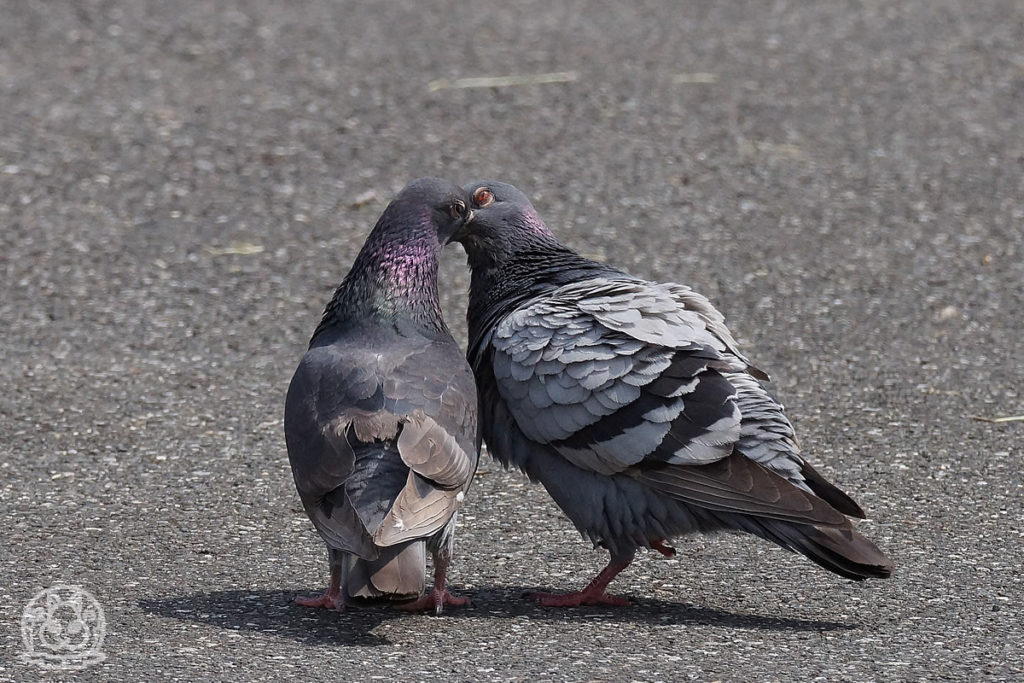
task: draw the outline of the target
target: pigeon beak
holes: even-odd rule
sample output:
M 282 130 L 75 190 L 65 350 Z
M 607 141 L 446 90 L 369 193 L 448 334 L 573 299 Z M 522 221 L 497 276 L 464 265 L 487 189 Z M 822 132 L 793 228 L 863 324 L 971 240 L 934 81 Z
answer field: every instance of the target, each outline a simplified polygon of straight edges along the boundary
M 462 222 L 446 240 L 444 244 L 449 244 L 460 240 L 467 232 L 466 227 L 474 218 L 474 213 L 471 208 Z

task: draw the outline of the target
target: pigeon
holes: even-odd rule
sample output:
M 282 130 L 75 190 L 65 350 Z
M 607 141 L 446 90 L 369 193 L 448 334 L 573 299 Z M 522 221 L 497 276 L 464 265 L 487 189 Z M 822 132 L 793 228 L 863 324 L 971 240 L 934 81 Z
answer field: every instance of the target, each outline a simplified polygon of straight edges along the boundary
M 890 576 L 894 565 L 874 544 L 853 529 L 848 517 L 866 517 L 859 505 L 817 472 L 801 454 L 791 423 L 765 384 L 770 378 L 742 355 L 722 316 L 706 298 L 682 284 L 649 282 L 606 264 L 586 259 L 559 242 L 521 191 L 505 183 L 486 181 L 465 186 L 474 216 L 453 237 L 465 247 L 471 272 L 468 355 L 480 396 L 482 437 L 494 458 L 540 482 L 584 537 L 611 553 L 608 565 L 583 590 L 565 595 L 538 593 L 532 596 L 545 606 L 626 605 L 628 600 L 604 592 L 613 578 L 631 563 L 638 548 L 649 548 L 671 557 L 675 552 L 667 540 L 681 535 L 732 530 L 747 532 L 804 555 L 824 568 L 849 579 Z
M 446 605 L 467 605 L 469 599 L 450 593 L 445 586 L 457 515 L 476 469 L 480 446 L 477 433 L 477 395 L 471 370 L 442 317 L 436 286 L 440 251 L 471 215 L 468 196 L 455 184 L 427 177 L 408 184 L 386 208 L 329 303 L 289 386 L 285 404 L 284 427 L 290 464 L 302 506 L 329 549 L 330 583 L 322 597 L 296 599 L 298 605 L 344 610 L 350 597 L 416 598 L 401 607 L 413 611 L 433 608 L 440 615 Z M 426 550 L 433 554 L 434 589 L 423 595 Z

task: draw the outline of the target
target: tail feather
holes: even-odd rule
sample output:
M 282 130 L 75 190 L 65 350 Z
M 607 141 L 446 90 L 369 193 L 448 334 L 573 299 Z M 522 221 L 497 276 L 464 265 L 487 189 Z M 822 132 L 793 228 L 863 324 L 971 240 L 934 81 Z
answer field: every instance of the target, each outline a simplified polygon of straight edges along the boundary
M 891 560 L 873 543 L 848 525 L 837 527 L 820 527 L 788 523 L 767 519 L 752 520 L 761 530 L 751 529 L 754 533 L 790 550 L 800 553 L 824 568 L 846 578 L 857 580 L 869 578 L 887 578 L 891 576 L 894 566 Z
M 349 597 L 368 598 L 402 599 L 418 597 L 424 590 L 426 567 L 426 545 L 424 541 L 416 541 L 406 545 L 382 547 L 378 558 L 374 560 L 366 560 L 355 557 L 347 575 L 346 592 Z
M 865 512 L 851 497 L 834 485 L 829 482 L 808 463 L 802 462 L 801 471 L 807 485 L 815 494 L 846 515 L 861 519 L 867 518 Z

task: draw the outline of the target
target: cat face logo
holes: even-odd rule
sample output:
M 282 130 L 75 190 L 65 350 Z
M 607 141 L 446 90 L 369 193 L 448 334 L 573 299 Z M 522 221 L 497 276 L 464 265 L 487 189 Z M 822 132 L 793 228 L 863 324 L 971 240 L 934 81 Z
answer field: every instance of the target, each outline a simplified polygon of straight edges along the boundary
M 21 660 L 48 670 L 80 670 L 104 660 L 107 656 L 100 651 L 106 634 L 106 622 L 102 606 L 89 592 L 76 585 L 57 584 L 37 593 L 24 609 L 21 619 L 21 630 L 24 647 Z

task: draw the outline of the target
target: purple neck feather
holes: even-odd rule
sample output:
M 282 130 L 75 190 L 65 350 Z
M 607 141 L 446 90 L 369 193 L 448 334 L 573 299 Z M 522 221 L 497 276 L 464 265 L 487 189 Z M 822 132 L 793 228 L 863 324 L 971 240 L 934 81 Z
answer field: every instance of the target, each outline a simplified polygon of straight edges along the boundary
M 522 209 L 520 214 L 522 218 L 524 228 L 532 234 L 550 237 L 554 239 L 554 235 L 546 225 L 532 205 L 528 205 Z
M 362 321 L 373 321 L 398 327 L 410 324 L 418 328 L 447 331 L 438 301 L 437 279 L 440 248 L 436 230 L 427 213 L 415 217 L 406 215 L 402 220 L 386 220 L 386 214 L 370 234 L 348 273 L 335 292 L 314 335 L 314 339 L 325 329 L 336 325 Z

